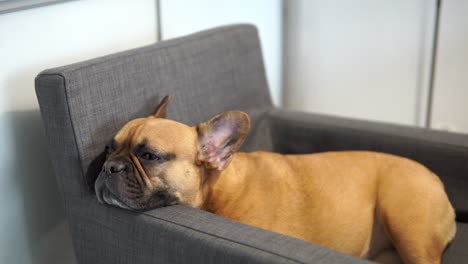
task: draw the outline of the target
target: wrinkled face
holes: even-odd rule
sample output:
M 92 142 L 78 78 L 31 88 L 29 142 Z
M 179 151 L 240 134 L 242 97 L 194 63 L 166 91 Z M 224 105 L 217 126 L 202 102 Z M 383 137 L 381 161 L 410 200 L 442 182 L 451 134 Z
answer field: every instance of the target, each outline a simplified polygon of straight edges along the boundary
M 192 127 L 165 118 L 170 96 L 165 96 L 152 116 L 133 120 L 126 124 L 115 136 L 112 141 L 106 148 L 107 155 L 106 160 L 95 182 L 95 191 L 99 202 L 132 210 L 145 210 L 180 203 L 194 207 L 200 207 L 204 201 L 202 195 L 202 183 L 206 184 L 207 175 L 213 175 L 227 167 L 235 151 L 239 149 L 247 134 L 250 126 L 250 122 L 247 114 L 237 111 L 231 111 L 220 114 L 205 122 Z
M 133 120 L 126 124 L 115 136 L 110 144 L 106 147 L 107 157 L 102 169 L 95 183 L 96 194 L 100 202 L 128 209 L 138 210 L 155 208 L 180 203 L 195 207 L 199 203 L 200 179 L 200 167 L 195 163 L 197 155 L 197 132 L 195 128 L 168 119 L 147 117 Z

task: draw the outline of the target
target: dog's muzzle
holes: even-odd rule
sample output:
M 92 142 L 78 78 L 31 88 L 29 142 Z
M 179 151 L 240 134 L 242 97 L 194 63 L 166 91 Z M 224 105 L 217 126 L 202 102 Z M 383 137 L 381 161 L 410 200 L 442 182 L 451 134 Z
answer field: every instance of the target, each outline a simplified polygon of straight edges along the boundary
M 124 208 L 129 209 L 131 208 L 123 202 L 115 192 L 114 194 L 116 188 L 111 188 L 109 187 L 118 185 L 117 181 L 118 181 L 117 177 L 122 177 L 122 174 L 128 172 L 130 165 L 126 161 L 118 160 L 111 160 L 105 162 L 102 170 L 98 176 L 94 186 L 96 195 L 99 202 Z

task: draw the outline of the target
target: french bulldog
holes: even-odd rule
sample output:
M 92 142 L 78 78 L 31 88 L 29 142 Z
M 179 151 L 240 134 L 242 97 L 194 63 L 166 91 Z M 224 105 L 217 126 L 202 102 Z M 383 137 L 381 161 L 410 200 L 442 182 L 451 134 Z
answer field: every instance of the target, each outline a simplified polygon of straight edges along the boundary
M 238 111 L 225 112 L 193 127 L 165 118 L 170 97 L 166 96 L 151 116 L 130 121 L 119 131 L 107 147 L 107 158 L 95 183 L 95 190 L 98 200 L 103 203 L 131 210 L 144 210 L 177 204 L 182 204 L 214 213 L 239 222 L 288 235 L 348 254 L 384 263 L 441 263 L 442 252 L 456 233 L 455 214 L 446 194 L 442 183 L 436 175 L 419 163 L 402 157 L 377 152 L 357 151 L 328 152 L 302 155 L 285 155 L 261 151 L 249 153 L 237 152 L 249 131 L 250 123 L 248 115 Z

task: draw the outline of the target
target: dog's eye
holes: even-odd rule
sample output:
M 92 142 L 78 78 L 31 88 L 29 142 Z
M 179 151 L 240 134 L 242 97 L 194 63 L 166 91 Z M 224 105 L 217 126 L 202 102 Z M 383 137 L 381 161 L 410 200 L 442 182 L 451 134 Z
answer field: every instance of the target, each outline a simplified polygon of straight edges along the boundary
M 147 152 L 143 154 L 142 153 L 141 158 L 142 158 L 146 160 L 158 160 L 162 159 L 158 156 L 152 153 Z

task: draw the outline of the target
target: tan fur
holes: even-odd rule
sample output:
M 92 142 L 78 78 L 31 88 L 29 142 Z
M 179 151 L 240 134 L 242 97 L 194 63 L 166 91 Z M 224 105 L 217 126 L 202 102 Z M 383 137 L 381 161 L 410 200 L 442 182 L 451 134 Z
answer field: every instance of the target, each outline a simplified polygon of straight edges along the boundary
M 208 211 L 247 224 L 295 237 L 355 256 L 382 259 L 396 250 L 405 263 L 440 263 L 442 252 L 455 233 L 455 214 L 438 177 L 420 164 L 405 158 L 381 153 L 357 151 L 332 152 L 303 155 L 282 155 L 268 152 L 234 153 L 223 171 L 202 164 L 200 158 L 200 126 L 192 127 L 170 120 L 151 117 L 135 120 L 127 124 L 115 137 L 121 148 L 112 155 L 120 155 L 126 151 L 130 153 L 131 147 L 145 141 L 160 151 L 175 154 L 176 159 L 150 168 L 137 168 L 140 181 L 146 184 L 149 191 L 167 185 L 174 189 L 181 203 Z
M 395 247 L 406 263 L 439 263 L 443 251 L 447 243 L 453 238 L 455 230 L 454 212 L 446 196 L 440 180 L 422 165 L 410 160 L 386 154 L 371 152 L 333 152 L 305 155 L 282 155 L 264 152 L 236 153 L 230 166 L 205 188 L 206 193 L 212 192 L 206 204 L 206 209 L 234 220 L 299 238 L 358 257 L 366 257 L 370 246 L 375 214 L 382 219 L 384 227 Z

